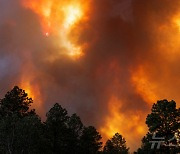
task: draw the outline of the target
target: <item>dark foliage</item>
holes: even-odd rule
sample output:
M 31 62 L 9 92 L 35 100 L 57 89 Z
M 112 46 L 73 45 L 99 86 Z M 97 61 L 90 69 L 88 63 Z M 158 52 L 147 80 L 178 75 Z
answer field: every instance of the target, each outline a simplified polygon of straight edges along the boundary
M 86 153 L 87 154 L 94 154 L 98 153 L 102 146 L 102 142 L 100 141 L 102 137 L 101 136 L 93 126 L 88 126 L 90 127 L 85 127 L 83 130 L 82 135 L 80 139 L 80 143 L 81 149 L 80 153 L 82 154 Z
M 33 102 L 32 98 L 29 98 L 27 93 L 23 90 L 16 86 L 12 89 L 12 90 L 5 95 L 5 98 L 1 99 L 0 102 L 0 116 L 2 117 L 6 116 L 10 116 L 14 114 L 16 114 L 18 116 L 22 117 L 29 114 L 33 112 L 33 110 L 29 111 L 29 108 L 30 106 Z
M 138 153 L 145 153 L 147 152 L 151 154 L 152 153 L 165 153 L 172 154 L 180 152 L 180 150 L 179 146 L 170 146 L 173 145 L 179 145 L 179 141 L 180 137 L 179 133 L 180 127 L 180 109 L 178 109 L 177 110 L 175 101 L 174 101 L 160 100 L 162 101 L 157 101 L 157 103 L 153 104 L 151 111 L 151 113 L 147 116 L 146 123 L 149 129 L 149 131 L 146 136 L 142 139 L 142 146 L 138 151 Z M 150 141 L 152 141 L 153 134 L 155 134 L 157 138 L 158 137 L 164 137 L 164 143 L 160 146 L 160 150 L 155 147 L 154 149 L 151 149 L 151 145 Z
M 4 98 L 0 100 L 0 153 L 5 154 L 101 154 L 125 154 L 129 153 L 129 148 L 127 148 L 125 139 L 120 134 L 116 133 L 112 138 L 108 140 L 102 149 L 101 134 L 92 126 L 84 126 L 79 116 L 75 114 L 69 116 L 67 110 L 57 103 L 50 109 L 46 115 L 47 117 L 46 121 L 42 122 L 40 118 L 36 113 L 34 109 L 29 109 L 33 101 L 25 91 L 16 86 L 11 91 L 6 94 Z M 152 111 L 147 117 L 146 121 L 149 131 L 146 136 L 142 140 L 142 145 L 136 153 L 142 154 L 146 153 L 151 154 L 156 154 L 160 153 L 165 154 L 172 154 L 180 152 L 180 147 L 166 146 L 170 144 L 180 144 L 180 109 L 176 109 L 176 103 L 173 101 L 162 100 L 154 104 L 151 111 Z M 165 137 L 164 142 L 160 149 L 151 149 L 151 142 L 154 132 L 157 137 Z M 174 140 L 169 140 L 175 135 L 177 136 Z
M 125 138 L 121 137 L 123 136 L 118 133 L 117 133 L 111 138 L 113 139 L 108 140 L 105 145 L 104 148 L 103 153 L 106 154 L 128 154 L 129 148 L 127 148 Z
M 30 106 L 34 101 L 30 98 L 29 98 L 27 93 L 23 90 L 16 86 L 11 91 L 6 94 L 4 98 L 0 100 L 0 153 L 5 154 L 54 154 L 95 154 L 99 152 L 102 146 L 101 136 L 93 126 L 85 127 L 81 121 L 80 117 L 75 114 L 68 116 L 67 110 L 63 108 L 57 103 L 51 108 L 47 114 L 47 120 L 43 123 L 40 118 L 35 112 L 35 110 L 30 110 Z

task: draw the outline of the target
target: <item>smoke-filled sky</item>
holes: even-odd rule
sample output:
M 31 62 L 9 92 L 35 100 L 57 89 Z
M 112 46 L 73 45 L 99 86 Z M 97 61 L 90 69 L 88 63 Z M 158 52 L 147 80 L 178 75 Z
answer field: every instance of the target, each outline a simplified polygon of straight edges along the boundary
M 77 113 L 82 119 L 85 124 L 96 126 L 103 136 L 104 140 L 111 137 L 114 133 L 118 132 L 126 138 L 128 146 L 132 149 L 138 148 L 141 139 L 146 133 L 145 119 L 150 110 L 152 104 L 161 99 L 175 100 L 179 107 L 180 97 L 179 91 L 180 83 L 180 0 L 77 0 L 0 0 L 0 93 L 1 97 L 14 86 L 17 85 L 26 90 L 34 100 L 34 106 L 43 119 L 45 114 L 55 102 L 58 102 L 71 113 Z

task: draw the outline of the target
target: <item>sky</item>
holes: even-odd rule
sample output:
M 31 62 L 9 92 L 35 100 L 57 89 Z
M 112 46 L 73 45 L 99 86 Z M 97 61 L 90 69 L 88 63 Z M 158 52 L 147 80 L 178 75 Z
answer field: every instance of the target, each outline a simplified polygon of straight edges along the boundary
M 174 0 L 85 0 L 16 0 L 0 0 L 0 96 L 3 97 L 5 93 L 11 89 L 16 85 L 25 90 L 34 101 L 33 106 L 41 116 L 43 120 L 47 111 L 52 107 L 55 102 L 59 102 L 70 114 L 77 113 L 85 124 L 95 126 L 102 135 L 104 141 L 118 132 L 126 138 L 128 146 L 133 150 L 137 149 L 140 146 L 142 137 L 147 133 L 147 128 L 145 124 L 145 120 L 147 115 L 150 111 L 152 104 L 161 99 L 175 100 L 179 107 L 180 97 L 179 93 L 180 81 L 180 0 Z

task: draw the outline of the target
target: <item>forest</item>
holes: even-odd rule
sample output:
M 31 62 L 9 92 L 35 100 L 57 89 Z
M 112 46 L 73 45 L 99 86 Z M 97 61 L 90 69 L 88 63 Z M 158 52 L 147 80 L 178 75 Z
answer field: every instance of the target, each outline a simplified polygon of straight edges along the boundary
M 76 114 L 69 115 L 66 109 L 56 102 L 48 112 L 47 112 L 45 121 L 41 120 L 40 116 L 36 113 L 35 109 L 30 109 L 33 101 L 24 90 L 16 86 L 0 100 L 0 153 L 3 154 L 127 154 L 131 152 L 127 144 L 125 138 L 118 132 L 104 143 L 102 143 L 102 136 L 94 126 L 85 126 L 78 115 Z M 142 139 L 141 147 L 134 152 L 134 154 L 175 154 L 180 152 L 180 108 L 176 108 L 176 101 L 170 101 L 166 100 L 160 100 L 153 104 L 151 111 L 147 116 L 145 123 L 148 125 L 148 131 Z M 164 137 L 163 140 L 156 140 Z M 158 149 L 158 142 L 160 146 Z M 151 145 L 154 144 L 154 147 Z

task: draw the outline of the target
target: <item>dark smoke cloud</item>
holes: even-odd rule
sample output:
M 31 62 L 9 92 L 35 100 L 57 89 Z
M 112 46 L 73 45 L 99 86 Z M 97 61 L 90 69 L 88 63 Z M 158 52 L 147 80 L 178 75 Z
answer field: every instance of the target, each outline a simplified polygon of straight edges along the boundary
M 168 0 L 100 0 L 91 2 L 88 22 L 81 21 L 73 30 L 72 34 L 79 34 L 77 44 L 88 44 L 84 51 L 84 55 L 81 59 L 74 61 L 67 56 L 61 55 L 55 55 L 62 50 L 57 47 L 53 36 L 48 38 L 44 37 L 39 20 L 38 16 L 30 10 L 23 8 L 20 1 L 8 0 L 0 0 L 0 91 L 2 96 L 15 85 L 19 84 L 22 78 L 22 73 L 27 79 L 31 75 L 31 85 L 39 85 L 43 100 L 43 107 L 46 112 L 55 102 L 60 102 L 70 113 L 77 112 L 82 118 L 85 123 L 97 126 L 99 129 L 104 124 L 106 116 L 110 113 L 108 106 L 109 101 L 113 95 L 122 101 L 121 106 L 119 110 L 119 114 L 127 116 L 131 113 L 142 112 L 145 116 L 140 118 L 144 122 L 146 114 L 150 111 L 150 107 L 132 83 L 132 74 L 138 71 L 138 67 L 142 66 L 145 74 L 149 82 L 156 85 L 156 89 L 159 99 L 166 98 L 179 100 L 178 88 L 180 84 L 179 78 L 180 74 L 179 69 L 179 53 L 175 58 L 167 59 L 168 54 L 158 46 L 162 39 L 165 44 L 169 42 L 163 37 L 168 37 L 170 33 L 158 32 L 159 25 L 168 25 L 173 15 L 179 10 L 180 2 L 177 0 L 172 1 Z M 130 144 L 133 148 L 138 147 L 131 142 Z M 48 59 L 55 56 L 55 60 L 49 61 Z M 168 30 L 175 28 L 170 26 Z M 166 50 L 172 50 L 167 47 Z M 136 138 L 133 143 L 136 144 Z

